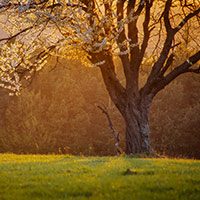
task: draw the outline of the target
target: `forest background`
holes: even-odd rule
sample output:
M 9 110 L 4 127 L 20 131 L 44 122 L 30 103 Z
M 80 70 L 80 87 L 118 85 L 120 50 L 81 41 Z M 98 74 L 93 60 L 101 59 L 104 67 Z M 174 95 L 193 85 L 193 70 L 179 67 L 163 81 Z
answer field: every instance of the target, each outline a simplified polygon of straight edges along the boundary
M 115 130 L 120 133 L 120 146 L 124 151 L 125 147 L 124 123 L 120 114 L 111 101 L 108 95 L 102 80 L 100 72 L 96 67 L 85 67 L 76 61 L 60 60 L 57 64 L 55 59 L 51 58 L 46 65 L 43 70 L 35 74 L 33 81 L 24 88 L 20 96 L 9 96 L 7 90 L 0 88 L 0 153 L 6 152 L 32 154 L 62 153 L 78 155 L 96 155 L 100 156 L 107 155 L 115 155 L 115 140 L 110 131 L 106 117 L 96 106 L 104 104 L 107 108 L 114 125 Z M 199 132 L 200 128 L 200 80 L 198 75 L 192 74 L 187 74 L 178 78 L 156 96 L 151 107 L 150 118 L 151 140 L 152 146 L 158 154 L 175 157 L 200 158 L 200 136 Z M 140 74 L 142 80 L 146 79 L 148 72 L 153 61 L 153 55 L 145 63 Z M 184 61 L 187 57 L 187 51 L 183 49 L 180 44 L 178 53 L 176 53 L 176 63 Z M 123 84 L 122 70 L 120 67 L 120 61 L 116 59 L 117 67 L 117 73 Z M 143 85 L 143 81 L 139 84 Z

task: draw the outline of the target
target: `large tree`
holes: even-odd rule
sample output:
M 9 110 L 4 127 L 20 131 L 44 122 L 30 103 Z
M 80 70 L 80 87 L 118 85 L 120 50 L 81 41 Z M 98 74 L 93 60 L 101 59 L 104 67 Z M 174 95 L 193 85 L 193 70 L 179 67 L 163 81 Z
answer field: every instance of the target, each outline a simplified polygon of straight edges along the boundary
M 94 66 L 99 67 L 106 87 L 111 98 L 125 120 L 126 130 L 126 154 L 145 153 L 149 154 L 153 152 L 150 142 L 150 136 L 148 115 L 151 103 L 155 95 L 172 81 L 180 75 L 189 72 L 200 73 L 200 67 L 194 64 L 200 60 L 200 56 L 198 36 L 194 34 L 199 32 L 200 6 L 200 0 L 82 0 L 2 0 L 0 4 L 1 21 L 8 36 L 4 38 L 0 39 L 1 43 L 0 80 L 2 83 L 0 85 L 9 89 L 16 93 L 20 90 L 21 86 L 33 77 L 34 72 L 42 68 L 50 55 L 56 56 L 57 60 L 61 57 L 76 57 L 80 59 L 85 63 L 90 63 Z M 175 56 L 177 46 L 186 44 L 191 50 L 191 55 L 188 55 L 188 59 L 176 66 L 173 63 Z M 139 86 L 139 72 L 148 58 L 153 60 L 145 85 Z M 116 74 L 116 64 L 114 60 L 115 56 L 120 58 L 124 73 L 125 80 L 125 84 L 122 84 Z M 190 43 L 186 43 L 183 36 L 186 29 L 189 33 Z

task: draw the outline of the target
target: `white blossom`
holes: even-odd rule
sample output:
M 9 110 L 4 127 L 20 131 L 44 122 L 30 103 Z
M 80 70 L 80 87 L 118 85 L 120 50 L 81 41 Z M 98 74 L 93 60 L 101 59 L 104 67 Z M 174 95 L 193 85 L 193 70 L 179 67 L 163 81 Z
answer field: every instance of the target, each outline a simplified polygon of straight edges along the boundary
M 193 65 L 193 64 L 188 58 L 186 62 L 191 65 Z
M 105 64 L 105 60 L 98 62 L 92 65 L 95 67 L 95 66 L 99 66 Z
M 130 53 L 130 49 L 125 50 L 127 51 L 123 51 L 119 52 L 118 56 L 119 55 L 125 55 Z
M 48 47 L 55 45 L 55 51 L 49 52 L 49 55 L 54 55 L 64 57 L 66 52 L 76 50 L 86 52 L 87 55 L 91 53 L 95 54 L 106 53 L 104 54 L 123 55 L 130 54 L 130 49 L 136 46 L 138 44 L 131 44 L 131 39 L 127 38 L 123 41 L 119 42 L 119 38 L 122 32 L 126 32 L 127 24 L 138 19 L 138 16 L 134 16 L 134 9 L 130 11 L 129 15 L 124 11 L 122 19 L 117 13 L 116 8 L 117 0 L 101 0 L 95 1 L 95 9 L 90 13 L 89 11 L 93 9 L 92 6 L 87 7 L 88 11 L 86 13 L 81 2 L 77 0 L 60 0 L 54 1 L 62 6 L 55 6 L 55 12 L 51 7 L 53 1 L 47 1 L 44 7 L 35 6 L 34 11 L 32 9 L 34 6 L 35 0 L 19 0 L 19 5 L 13 12 L 9 12 L 9 23 L 4 25 L 8 32 L 14 34 L 21 31 L 26 27 L 34 25 L 34 28 L 33 28 L 16 37 L 16 42 L 10 45 L 0 43 L 1 50 L 0 55 L 2 58 L 0 61 L 0 72 L 1 82 L 5 83 L 3 87 L 8 87 L 6 84 L 10 83 L 10 89 L 17 91 L 21 88 L 20 82 L 21 78 L 17 72 L 17 68 L 20 68 L 20 70 L 35 71 L 41 70 L 45 64 L 47 56 L 32 59 L 34 53 L 38 51 L 48 52 Z M 107 2 L 110 6 L 109 14 L 107 15 L 103 9 L 101 9 Z M 105 64 L 105 59 L 94 64 L 93 66 L 100 66 Z M 1 6 L 10 2 L 9 0 L 0 1 Z M 28 73 L 22 78 L 27 79 L 32 78 Z M 125 49 L 125 51 L 120 51 L 120 49 Z
M 138 46 L 137 42 L 136 44 L 130 44 L 130 47 L 133 48 L 137 46 Z

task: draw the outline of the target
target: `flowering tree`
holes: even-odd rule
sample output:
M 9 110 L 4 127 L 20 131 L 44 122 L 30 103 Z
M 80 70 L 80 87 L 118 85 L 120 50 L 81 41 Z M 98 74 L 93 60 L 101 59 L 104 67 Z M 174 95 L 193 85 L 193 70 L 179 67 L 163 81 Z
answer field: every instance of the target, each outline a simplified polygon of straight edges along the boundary
M 8 37 L 0 39 L 0 43 L 1 47 L 0 52 L 1 56 L 0 65 L 0 85 L 11 90 L 15 93 L 18 93 L 25 82 L 31 79 L 35 72 L 41 69 L 46 63 L 48 56 L 54 56 L 58 59 L 61 57 L 76 57 L 81 58 L 84 63 L 89 63 L 95 66 L 99 67 L 106 87 L 111 98 L 125 120 L 126 128 L 126 154 L 143 153 L 149 154 L 153 152 L 150 142 L 149 124 L 148 120 L 149 108 L 155 95 L 177 77 L 182 74 L 189 72 L 200 73 L 200 68 L 196 65 L 200 58 L 198 39 L 200 12 L 200 0 L 194 0 L 95 0 L 3 0 L 0 4 L 1 21 L 5 31 L 7 31 Z M 176 46 L 185 44 L 183 35 L 186 27 L 190 33 L 187 48 L 190 48 L 191 55 L 188 55 L 188 59 L 179 65 L 175 66 L 173 62 L 176 57 Z M 149 59 L 153 59 L 148 77 L 145 84 L 141 86 L 139 84 L 139 71 Z M 122 84 L 116 74 L 116 66 L 114 60 L 115 56 L 120 58 L 124 73 L 126 83 Z

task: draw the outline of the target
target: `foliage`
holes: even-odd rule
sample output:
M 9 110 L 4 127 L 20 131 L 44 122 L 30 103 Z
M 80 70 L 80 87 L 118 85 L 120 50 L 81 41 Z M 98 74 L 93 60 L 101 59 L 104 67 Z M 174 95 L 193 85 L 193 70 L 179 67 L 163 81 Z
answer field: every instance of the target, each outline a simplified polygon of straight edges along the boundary
M 0 133 L 1 137 L 0 142 L 0 152 L 31 153 L 64 153 L 94 155 L 109 155 L 115 154 L 114 145 L 114 141 L 109 131 L 106 119 L 96 107 L 95 104 L 100 103 L 108 104 L 109 98 L 106 94 L 105 90 L 102 90 L 102 83 L 100 83 L 100 75 L 95 70 L 74 66 L 71 70 L 65 60 L 62 65 L 50 72 L 51 66 L 48 67 L 35 77 L 34 82 L 28 88 L 23 90 L 21 95 L 16 98 L 8 105 L 3 102 L 6 107 L 6 113 L 2 119 L 2 123 L 6 126 Z M 117 111 L 112 106 L 111 111 L 117 120 L 119 117 Z M 66 66 L 66 69 L 61 66 Z
M 44 118 L 48 119 L 45 112 L 47 109 L 48 103 L 46 99 L 41 97 L 41 93 L 36 93 L 33 91 L 28 92 L 27 90 L 24 90 L 21 98 L 18 98 L 16 102 L 12 102 L 7 110 L 5 118 L 6 131 L 6 135 L 2 138 L 3 144 L 7 144 L 5 151 L 8 151 L 18 153 L 36 153 L 41 152 L 41 153 L 49 151 L 51 152 L 51 146 L 54 146 L 55 141 L 52 137 L 53 132 L 49 132 L 45 126 L 45 120 L 42 124 L 40 119 Z M 35 105 L 37 105 L 37 109 L 35 109 Z
M 198 77 L 190 75 L 180 78 L 169 86 L 167 89 L 162 91 L 155 99 L 151 109 L 151 113 L 150 117 L 151 121 L 152 139 L 152 143 L 155 148 L 159 153 L 163 153 L 167 155 L 178 157 L 192 157 L 199 158 L 200 153 L 199 146 L 200 142 L 199 129 L 200 122 L 199 124 L 200 103 L 199 99 L 200 89 L 200 83 Z

